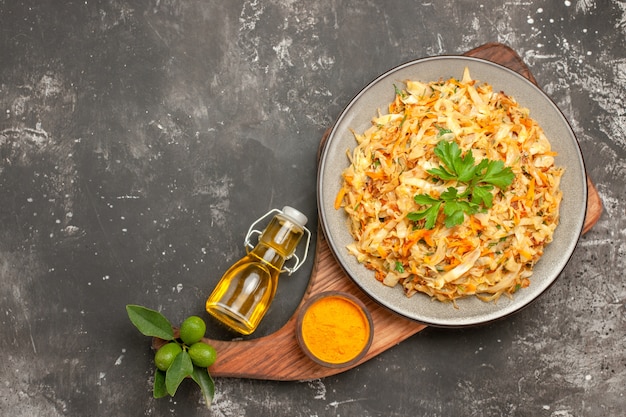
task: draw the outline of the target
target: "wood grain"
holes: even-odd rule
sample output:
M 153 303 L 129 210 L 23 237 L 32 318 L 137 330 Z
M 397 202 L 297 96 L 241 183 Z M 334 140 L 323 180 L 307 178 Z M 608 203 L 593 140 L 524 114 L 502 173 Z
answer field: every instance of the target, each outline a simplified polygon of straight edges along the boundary
M 295 324 L 299 306 L 295 314 L 283 327 L 273 334 L 256 339 L 237 341 L 205 340 L 215 347 L 218 353 L 218 361 L 209 369 L 213 377 L 234 377 L 273 380 L 307 380 L 320 378 L 348 370 L 349 368 L 336 369 L 321 366 L 308 359 L 299 348 L 295 334 Z M 318 236 L 314 265 L 309 285 L 300 306 L 313 295 L 325 291 L 343 291 L 354 295 L 364 302 L 371 314 L 374 322 L 374 335 L 372 345 L 366 356 L 357 365 L 368 360 L 422 330 L 427 326 L 402 317 L 377 304 L 361 291 L 343 271 L 334 258 L 320 229 Z M 465 55 L 486 59 L 511 68 L 535 83 L 534 77 L 517 53 L 507 46 L 497 43 L 490 43 L 469 51 Z M 602 204 L 596 189 L 592 182 L 588 180 L 589 199 L 584 231 L 587 232 L 598 220 L 602 212 Z M 320 147 L 325 143 L 323 137 Z

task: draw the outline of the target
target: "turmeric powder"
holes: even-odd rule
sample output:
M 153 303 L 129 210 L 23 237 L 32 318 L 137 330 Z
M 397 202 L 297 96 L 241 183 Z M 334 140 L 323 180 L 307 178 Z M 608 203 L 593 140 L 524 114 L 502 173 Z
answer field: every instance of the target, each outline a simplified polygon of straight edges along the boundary
M 341 295 L 332 295 L 319 298 L 306 310 L 302 319 L 301 330 L 301 335 L 304 343 L 312 355 L 321 361 L 331 364 L 337 365 L 346 363 L 356 358 L 367 346 L 371 339 L 371 333 L 370 322 L 363 309 L 353 301 Z

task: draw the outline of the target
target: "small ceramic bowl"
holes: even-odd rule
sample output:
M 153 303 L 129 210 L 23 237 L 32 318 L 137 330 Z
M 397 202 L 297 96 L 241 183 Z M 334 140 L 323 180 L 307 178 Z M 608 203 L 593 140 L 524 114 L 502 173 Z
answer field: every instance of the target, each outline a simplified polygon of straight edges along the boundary
M 338 368 L 353 366 L 363 358 L 371 346 L 374 331 L 372 318 L 365 305 L 357 298 L 347 293 L 332 291 L 328 291 L 316 295 L 306 301 L 298 314 L 296 326 L 296 334 L 299 345 L 303 351 L 310 359 L 319 364 L 327 367 Z

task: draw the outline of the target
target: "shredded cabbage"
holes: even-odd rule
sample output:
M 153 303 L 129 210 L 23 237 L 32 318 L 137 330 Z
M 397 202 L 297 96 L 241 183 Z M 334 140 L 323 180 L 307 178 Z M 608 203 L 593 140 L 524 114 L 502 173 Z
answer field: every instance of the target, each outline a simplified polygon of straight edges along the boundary
M 453 301 L 461 297 L 475 296 L 485 301 L 496 300 L 503 294 L 509 295 L 530 284 L 533 267 L 542 255 L 545 247 L 551 241 L 559 219 L 559 207 L 562 195 L 559 185 L 563 169 L 554 165 L 555 154 L 541 127 L 515 99 L 502 92 L 494 92 L 492 86 L 472 80 L 467 67 L 461 80 L 451 79 L 432 82 L 407 81 L 404 90 L 398 91 L 386 114 L 375 117 L 370 128 L 362 133 L 354 132 L 357 145 L 348 156 L 351 165 L 342 172 L 343 183 L 336 199 L 336 209 L 343 208 L 348 216 L 350 232 L 354 239 L 346 250 L 373 272 L 376 279 L 388 286 L 401 285 L 408 297 L 420 292 L 440 301 Z M 492 207 L 465 218 L 461 225 L 446 228 L 441 212 L 433 229 L 425 229 L 422 221 L 411 221 L 406 215 L 421 209 L 412 197 L 425 193 L 437 198 L 450 186 L 458 186 L 433 177 L 427 171 L 441 164 L 433 150 L 441 139 L 455 141 L 464 153 L 471 151 L 478 164 L 482 159 L 500 160 L 516 174 L 512 184 L 504 191 L 494 187 Z

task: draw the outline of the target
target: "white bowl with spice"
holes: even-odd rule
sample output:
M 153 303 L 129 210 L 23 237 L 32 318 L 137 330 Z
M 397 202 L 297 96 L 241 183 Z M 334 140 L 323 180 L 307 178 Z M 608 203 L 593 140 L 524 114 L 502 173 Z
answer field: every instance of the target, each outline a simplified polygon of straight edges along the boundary
M 359 362 L 367 353 L 371 345 L 374 331 L 373 322 L 370 314 L 363 302 L 351 294 L 335 291 L 329 291 L 317 294 L 305 302 L 298 314 L 296 326 L 296 334 L 298 342 L 303 352 L 312 360 L 320 365 L 335 368 L 350 367 Z

